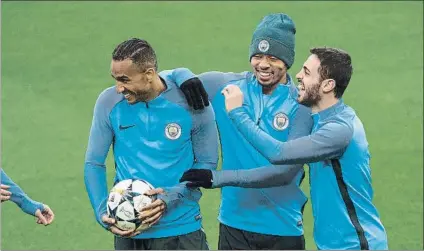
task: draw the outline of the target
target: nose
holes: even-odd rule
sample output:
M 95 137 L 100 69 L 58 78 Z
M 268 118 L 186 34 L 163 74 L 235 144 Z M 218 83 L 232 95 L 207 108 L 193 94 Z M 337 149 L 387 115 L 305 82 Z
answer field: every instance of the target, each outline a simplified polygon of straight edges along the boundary
M 263 58 L 259 61 L 258 67 L 259 65 L 259 68 L 264 69 L 266 69 L 270 67 L 270 65 L 267 59 L 265 57 Z
M 297 73 L 296 76 L 295 76 L 298 81 L 303 79 L 301 78 L 303 77 L 301 73 L 301 71 Z

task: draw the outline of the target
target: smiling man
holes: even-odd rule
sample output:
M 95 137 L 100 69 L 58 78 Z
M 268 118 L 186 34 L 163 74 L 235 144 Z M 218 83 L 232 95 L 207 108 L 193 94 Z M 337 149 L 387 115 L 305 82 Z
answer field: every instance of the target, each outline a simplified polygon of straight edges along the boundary
M 123 42 L 116 47 L 112 55 L 111 74 L 117 86 L 108 88 L 101 93 L 96 101 L 85 161 L 85 184 L 97 221 L 106 229 L 115 234 L 115 250 L 169 250 L 182 249 L 193 250 L 208 249 L 205 234 L 202 230 L 200 210 L 198 202 L 201 196 L 200 189 L 189 189 L 179 183 L 179 179 L 183 172 L 191 168 L 216 169 L 218 157 L 218 136 L 212 108 L 199 111 L 192 110 L 188 105 L 183 95 L 173 81 L 157 72 L 157 60 L 153 48 L 144 40 L 134 38 Z M 148 209 L 140 213 L 140 220 L 153 226 L 143 233 L 124 231 L 114 226 L 114 220 L 107 216 L 106 203 L 108 196 L 105 161 L 112 144 L 116 172 L 115 183 L 127 179 L 141 179 L 147 181 L 157 188 L 152 194 L 157 194 L 158 198 Z
M 203 84 L 214 109 L 219 130 L 222 149 L 222 170 L 248 169 L 272 165 L 269 161 L 246 140 L 237 130 L 226 113 L 224 98 L 220 93 L 227 86 L 231 84 L 238 86 L 245 95 L 243 101 L 249 115 L 259 127 L 280 141 L 285 141 L 309 134 L 312 127 L 312 120 L 310 116 L 310 110 L 296 102 L 297 90 L 287 70 L 293 65 L 295 53 L 295 36 L 296 30 L 294 22 L 288 15 L 281 13 L 266 15 L 258 25 L 253 34 L 249 50 L 249 56 L 252 72 L 233 73 L 209 72 L 199 74 L 197 79 L 188 69 L 177 69 L 168 73 L 181 87 L 189 103 L 193 103 L 195 109 L 202 107 L 202 100 L 201 91 L 197 90 Z M 304 175 L 301 164 L 291 175 L 287 186 L 259 189 L 253 189 L 237 187 L 224 187 L 221 194 L 222 198 L 219 216 L 220 226 L 218 248 L 222 250 L 294 249 L 298 250 L 305 248 L 302 211 L 307 199 L 299 187 Z M 302 126 L 296 124 L 301 122 Z
M 314 218 L 314 238 L 318 249 L 333 250 L 379 250 L 388 249 L 387 236 L 376 207 L 373 203 L 373 190 L 371 182 L 370 155 L 363 125 L 353 109 L 343 103 L 342 97 L 349 83 L 353 71 L 350 54 L 335 48 L 314 48 L 300 71 L 296 76 L 299 82 L 298 102 L 312 108 L 314 125 L 311 135 L 285 142 L 279 141 L 257 126 L 250 117 L 246 108 L 243 104 L 243 93 L 237 85 L 227 86 L 223 92 L 229 116 L 243 136 L 260 152 L 274 164 L 296 164 L 309 163 L 312 207 Z M 230 186 L 256 188 L 271 187 L 286 184 L 287 177 L 296 170 L 296 166 L 284 166 L 276 168 L 263 168 L 217 172 L 211 172 L 207 170 L 191 170 L 183 176 L 182 180 L 192 182 L 199 186 L 211 188 L 216 187 Z M 202 182 L 209 179 L 214 182 Z

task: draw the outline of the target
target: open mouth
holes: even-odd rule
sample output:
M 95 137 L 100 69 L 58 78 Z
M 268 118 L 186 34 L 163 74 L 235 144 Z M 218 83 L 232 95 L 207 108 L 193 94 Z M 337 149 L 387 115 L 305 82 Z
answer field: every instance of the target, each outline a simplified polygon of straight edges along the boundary
M 122 96 L 123 94 L 125 99 L 129 99 L 133 93 L 130 91 L 126 90 L 122 92 Z
M 306 89 L 304 85 L 304 84 L 299 82 L 299 85 L 297 86 L 298 90 L 298 99 L 301 99 L 305 93 Z
M 270 80 L 273 74 L 270 72 L 257 71 L 258 75 L 261 80 Z

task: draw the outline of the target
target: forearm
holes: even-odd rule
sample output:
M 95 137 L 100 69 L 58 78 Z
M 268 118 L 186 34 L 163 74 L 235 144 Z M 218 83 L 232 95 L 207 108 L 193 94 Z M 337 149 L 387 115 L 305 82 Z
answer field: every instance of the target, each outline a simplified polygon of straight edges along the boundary
M 273 138 L 258 127 L 245 112 L 243 106 L 233 110 L 228 114 L 237 128 L 246 139 L 273 164 L 299 164 L 310 163 L 340 157 L 349 143 L 353 132 L 351 128 L 343 122 L 337 121 L 327 123 L 316 132 L 310 135 L 302 137 L 286 142 L 281 142 Z
M 171 187 L 164 187 L 164 192 L 163 194 L 159 194 L 158 193 L 157 198 L 163 200 L 167 206 L 167 210 L 177 207 L 180 202 L 185 199 L 188 199 L 196 202 L 200 202 L 199 201 L 201 197 L 201 193 L 200 189 L 196 188 L 190 188 L 186 187 L 186 183 L 180 183 L 176 185 Z
M 12 194 L 10 200 L 14 202 L 17 206 L 21 208 L 22 211 L 26 213 L 31 215 L 35 215 L 35 213 L 38 209 L 42 211 L 44 207 L 42 203 L 37 202 L 29 198 L 20 187 L 11 180 L 4 171 L 5 170 L 1 169 L 1 184 L 7 185 L 11 187 L 8 189 Z
M 219 138 L 216 124 L 214 111 L 212 107 L 208 107 L 204 110 L 199 112 L 193 112 L 193 127 L 191 135 L 192 146 L 195 160 L 192 167 L 194 169 L 205 169 L 214 170 L 217 168 L 219 143 L 218 138 Z
M 97 165 L 90 163 L 86 163 L 84 170 L 84 177 L 86 189 L 90 200 L 90 202 L 94 211 L 97 222 L 105 228 L 109 228 L 106 224 L 102 222 L 102 216 L 107 214 L 107 206 L 108 192 L 106 174 L 106 170 L 104 166 Z
M 228 186 L 248 188 L 266 188 L 287 185 L 291 183 L 298 172 L 302 169 L 303 165 L 278 165 L 274 166 L 270 166 L 262 167 L 251 169 L 212 171 L 213 181 L 212 188 L 218 188 Z
M 239 107 L 229 112 L 229 116 L 232 120 L 233 123 L 246 140 L 251 144 L 273 164 L 280 154 L 281 142 L 277 141 L 271 136 L 260 129 L 249 116 L 244 110 L 244 107 Z
M 213 71 L 201 73 L 202 74 L 197 75 L 187 68 L 177 68 L 172 70 L 167 70 L 160 72 L 160 75 L 165 78 L 168 77 L 169 79 L 177 84 L 177 86 L 181 86 L 185 82 L 191 78 L 198 77 L 202 83 L 208 95 L 209 100 L 213 100 L 218 91 L 224 87 L 228 82 L 238 80 L 246 77 L 247 72 L 238 73 Z

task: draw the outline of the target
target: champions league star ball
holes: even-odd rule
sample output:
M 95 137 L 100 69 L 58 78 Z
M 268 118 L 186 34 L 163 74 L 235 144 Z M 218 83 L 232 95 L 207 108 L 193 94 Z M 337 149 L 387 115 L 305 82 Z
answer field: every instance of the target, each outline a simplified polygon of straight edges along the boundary
M 154 196 L 148 196 L 143 194 L 147 191 L 153 189 L 153 186 L 144 180 L 136 180 L 129 179 L 118 182 L 110 191 L 107 203 L 107 212 L 110 218 L 114 218 L 116 222 L 115 226 L 124 231 L 131 230 L 143 231 L 149 228 L 148 224 L 142 224 L 140 219 L 138 219 L 139 213 L 142 208 L 150 204 L 154 201 Z

